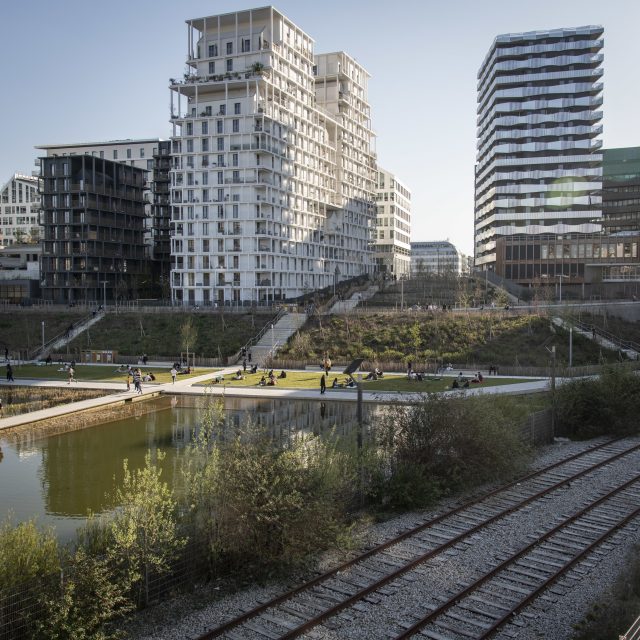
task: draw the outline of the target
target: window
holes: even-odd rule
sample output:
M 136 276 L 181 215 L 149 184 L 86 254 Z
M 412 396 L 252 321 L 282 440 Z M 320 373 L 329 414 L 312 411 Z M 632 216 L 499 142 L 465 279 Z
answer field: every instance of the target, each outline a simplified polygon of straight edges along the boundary
M 208 219 L 209 215 L 209 209 L 207 205 L 206 205 L 202 207 L 202 215 L 203 219 Z
M 139 150 L 139 154 L 140 158 L 144 158 L 145 156 L 145 152 L 144 148 L 141 147 Z
M 209 189 L 206 188 L 202 190 L 202 198 L 203 202 L 208 202 L 209 200 Z
M 227 72 L 231 72 L 233 69 L 233 59 L 227 59 L 226 62 L 226 70 Z
M 233 173 L 233 182 L 235 183 L 240 182 L 240 174 L 238 170 L 234 170 Z
M 104 151 L 100 151 L 99 153 L 99 157 L 102 158 L 104 158 Z
M 210 44 L 208 47 L 208 57 L 214 57 L 218 55 L 218 48 L 217 44 Z
M 208 133 L 208 123 L 207 121 L 203 121 L 201 124 L 201 129 L 202 135 L 207 135 Z
M 212 107 L 210 106 L 206 106 L 205 109 L 205 115 L 207 116 L 211 116 L 212 114 Z
M 153 169 L 153 161 L 152 159 L 148 159 L 147 162 L 147 170 L 150 171 Z
M 118 159 L 118 152 L 115 148 L 113 151 L 113 158 L 114 160 Z
M 219 137 L 218 139 L 217 137 L 217 150 L 219 151 L 223 151 L 224 149 L 224 139 L 223 137 Z
M 193 123 L 189 122 L 187 123 L 186 124 L 186 135 L 193 135 Z
M 232 131 L 235 132 L 239 132 L 239 119 L 233 119 L 232 124 Z
M 237 219 L 239 216 L 239 205 L 235 204 L 233 206 L 233 210 L 232 215 L 234 219 Z
M 223 173 L 224 172 L 220 171 L 218 172 L 217 173 L 217 180 L 218 184 L 223 184 L 224 182 L 223 177 Z
M 208 183 L 208 173 L 206 172 L 202 172 L 201 176 L 201 180 L 203 185 L 207 185 Z
M 217 162 L 218 166 L 225 166 L 224 159 L 224 155 L 220 154 L 217 157 Z
M 237 102 L 238 103 L 234 103 L 234 114 L 239 115 L 241 112 L 241 103 Z
M 127 159 L 131 159 L 132 155 L 132 151 L 129 147 L 126 151 L 126 155 Z
M 219 108 L 219 115 L 226 115 L 226 104 L 221 104 Z
M 231 55 L 233 52 L 233 43 L 231 42 L 227 42 L 226 45 L 226 51 L 227 55 Z
M 223 133 L 223 120 L 217 120 L 216 123 L 216 133 L 221 134 Z
M 186 148 L 188 153 L 192 153 L 194 149 L 193 141 L 192 139 L 188 139 L 187 142 L 187 146 Z
M 215 74 L 215 63 L 214 61 L 210 61 L 208 64 L 208 73 L 211 74 Z
M 201 148 L 202 152 L 208 152 L 209 150 L 209 139 L 207 138 L 202 138 L 201 143 Z
M 235 153 L 233 154 L 232 155 L 232 165 L 235 166 L 239 166 L 239 154 Z
M 244 52 L 249 52 L 250 50 L 250 39 L 242 39 L 241 42 L 241 51 Z

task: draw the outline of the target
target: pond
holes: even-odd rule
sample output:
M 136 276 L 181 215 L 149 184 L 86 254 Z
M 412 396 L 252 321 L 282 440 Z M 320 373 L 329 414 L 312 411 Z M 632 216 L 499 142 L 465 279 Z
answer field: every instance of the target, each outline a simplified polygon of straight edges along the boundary
M 185 448 L 189 444 L 202 417 L 203 398 L 169 396 L 140 403 L 140 414 L 121 420 L 37 439 L 25 432 L 15 436 L 0 433 L 0 522 L 11 513 L 15 522 L 25 521 L 35 517 L 40 525 L 53 525 L 61 541 L 72 539 L 78 526 L 82 525 L 89 509 L 96 514 L 108 511 L 115 506 L 110 496 L 116 483 L 121 483 L 123 459 L 128 459 L 130 468 L 143 467 L 146 452 L 161 450 L 167 453 L 163 465 L 163 478 L 171 485 Z M 226 422 L 225 433 L 232 433 L 249 418 L 277 441 L 286 442 L 288 438 L 301 433 L 323 435 L 353 436 L 357 430 L 357 408 L 354 402 L 263 400 L 225 398 L 224 403 Z M 380 409 L 377 405 L 365 404 L 363 408 L 363 419 L 365 426 Z

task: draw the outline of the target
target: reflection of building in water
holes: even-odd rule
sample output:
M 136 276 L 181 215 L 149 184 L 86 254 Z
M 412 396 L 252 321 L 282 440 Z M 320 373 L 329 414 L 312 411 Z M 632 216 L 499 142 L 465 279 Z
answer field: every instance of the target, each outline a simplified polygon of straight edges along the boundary
M 16 449 L 29 446 L 31 451 L 42 456 L 40 475 L 46 512 L 52 514 L 84 517 L 89 509 L 98 514 L 114 505 L 105 495 L 113 493 L 114 486 L 122 481 L 123 459 L 128 459 L 129 469 L 142 468 L 147 451 L 151 451 L 152 459 L 159 449 L 167 453 L 162 465 L 163 479 L 172 487 L 174 478 L 180 469 L 184 449 L 191 441 L 203 418 L 203 398 L 179 397 L 176 403 L 170 396 L 142 402 L 128 418 L 32 441 L 28 438 L 14 442 Z M 301 434 L 326 436 L 332 434 L 345 438 L 357 434 L 357 405 L 353 402 L 264 400 L 224 398 L 226 437 L 233 437 L 241 426 L 251 421 L 276 441 L 283 443 Z M 370 432 L 372 420 L 383 408 L 365 404 L 363 410 L 365 435 Z
M 230 435 L 250 422 L 261 428 L 273 438 L 280 441 L 285 441 L 294 436 L 305 434 L 322 435 L 351 436 L 357 431 L 357 404 L 350 402 L 293 401 L 270 399 L 265 400 L 226 397 L 224 401 L 225 419 L 225 431 Z M 174 419 L 172 435 L 175 442 L 181 442 L 191 438 L 194 421 L 194 416 L 191 410 L 184 411 L 174 409 Z M 215 402 L 216 398 L 196 399 L 189 397 L 181 397 L 179 406 L 204 407 L 204 402 Z M 363 420 L 368 430 L 377 407 L 365 404 L 363 408 Z M 195 419 L 199 426 L 202 417 L 201 411 Z

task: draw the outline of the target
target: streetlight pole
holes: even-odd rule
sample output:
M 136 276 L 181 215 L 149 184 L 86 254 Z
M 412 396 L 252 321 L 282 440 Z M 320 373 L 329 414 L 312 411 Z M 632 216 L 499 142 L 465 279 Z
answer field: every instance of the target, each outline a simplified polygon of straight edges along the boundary
M 103 309 L 106 313 L 106 286 L 108 282 L 107 280 L 100 281 L 100 282 L 103 286 Z
M 404 308 L 404 301 L 403 286 L 404 280 L 405 279 L 401 278 L 401 312 Z
M 45 322 L 43 321 L 41 322 L 42 342 L 42 349 L 44 353 L 45 343 Z
M 572 345 L 572 326 L 570 326 L 569 329 L 569 368 L 573 367 L 572 366 L 572 350 L 573 352 Z

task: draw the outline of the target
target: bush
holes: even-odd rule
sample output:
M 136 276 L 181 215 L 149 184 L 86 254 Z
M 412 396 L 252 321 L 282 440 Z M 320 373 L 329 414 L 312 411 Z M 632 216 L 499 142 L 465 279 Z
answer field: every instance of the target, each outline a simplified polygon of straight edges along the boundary
M 55 578 L 60 569 L 60 561 L 58 544 L 53 531 L 49 529 L 43 531 L 38 529 L 33 520 L 15 525 L 8 519 L 0 525 L 0 619 L 2 623 L 1 632 L 8 628 L 10 638 L 12 630 L 18 635 L 26 629 L 34 630 L 44 612 L 39 608 L 30 606 L 33 602 L 38 600 L 44 592 L 51 587 L 55 580 L 45 579 L 51 576 Z
M 209 419 L 188 455 L 189 462 L 185 469 L 185 496 L 196 538 L 207 541 L 212 568 L 220 570 L 236 570 L 240 568 L 249 575 L 261 575 L 301 566 L 318 551 L 338 542 L 345 533 L 346 506 L 353 496 L 353 474 L 347 457 L 319 438 L 299 438 L 283 450 L 259 429 L 246 425 L 238 435 L 227 441 L 222 440 L 218 427 L 222 424 L 215 404 Z
M 412 407 L 393 407 L 382 420 L 378 430 L 378 442 L 382 465 L 383 482 L 380 487 L 380 475 L 373 481 L 370 499 L 387 508 L 400 508 L 426 506 L 440 495 L 472 485 L 508 476 L 520 468 L 526 459 L 527 449 L 520 439 L 518 426 L 524 419 L 526 410 L 507 398 L 479 398 L 469 399 L 431 394 Z
M 563 384 L 556 391 L 556 406 L 559 432 L 568 437 L 587 439 L 606 434 L 625 435 L 638 432 L 638 422 L 637 417 L 640 412 L 640 380 L 628 367 L 605 367 L 599 378 L 580 379 Z

